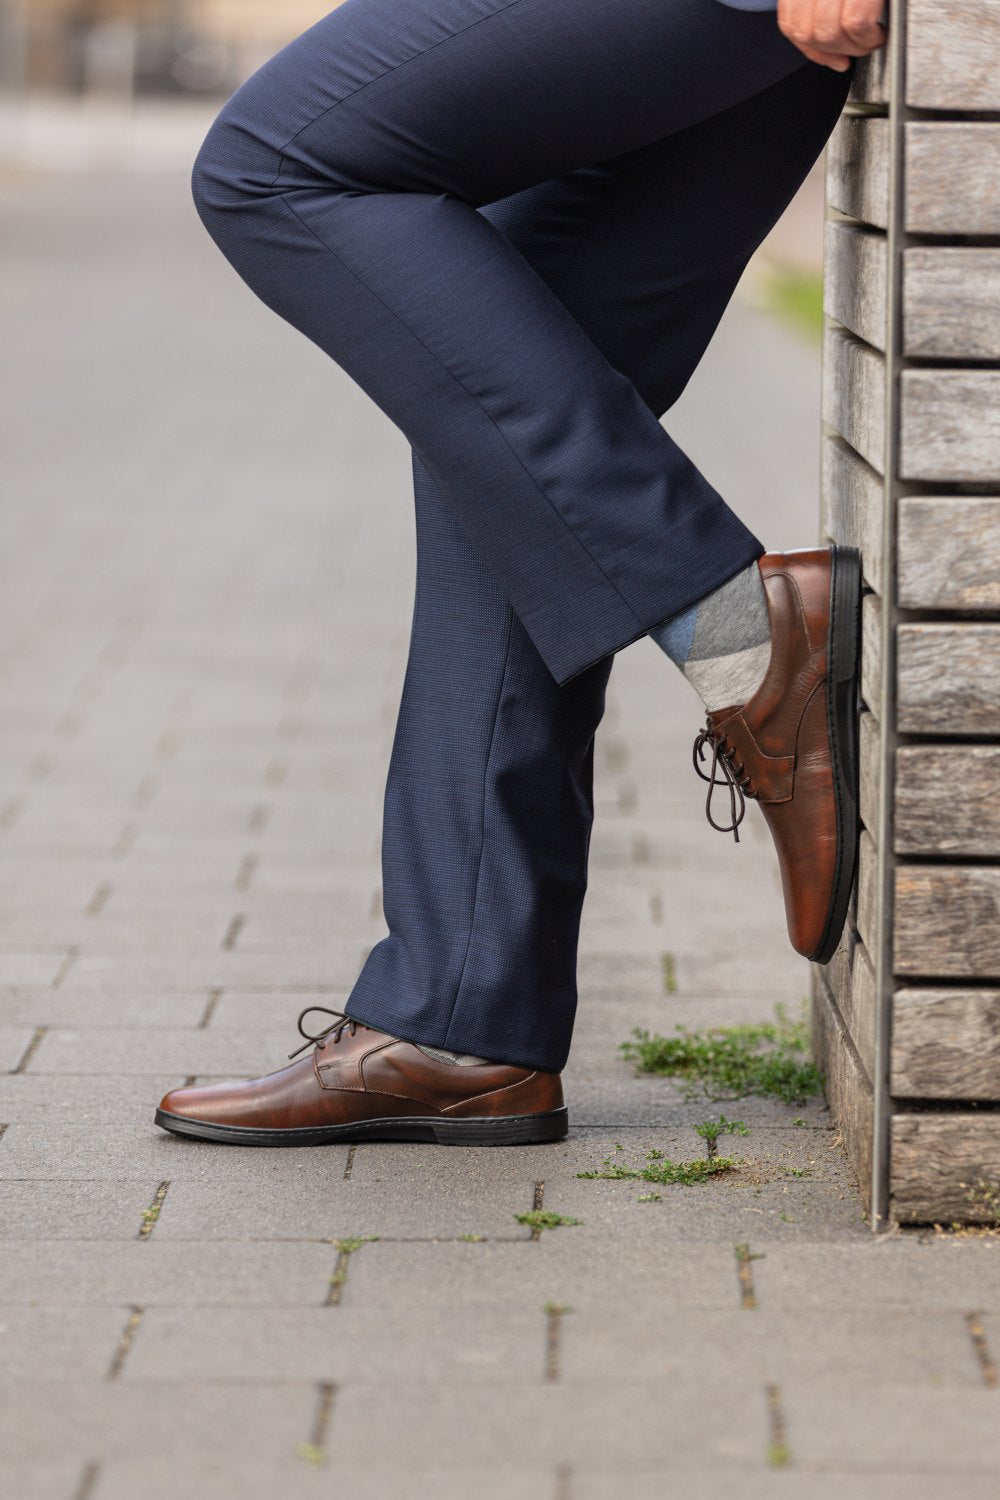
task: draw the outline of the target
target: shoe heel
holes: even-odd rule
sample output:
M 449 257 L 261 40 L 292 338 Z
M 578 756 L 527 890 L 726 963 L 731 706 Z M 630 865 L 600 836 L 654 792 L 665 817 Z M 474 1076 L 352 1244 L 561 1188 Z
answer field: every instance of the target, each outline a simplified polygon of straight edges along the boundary
M 828 647 L 827 704 L 830 744 L 834 767 L 837 817 L 838 856 L 831 907 L 823 937 L 816 951 L 810 955 L 813 962 L 825 964 L 832 958 L 842 933 L 856 871 L 858 844 L 858 678 L 860 639 L 861 558 L 858 549 L 837 546 L 833 547 L 830 626 Z
M 834 545 L 833 550 L 831 589 L 831 628 L 829 674 L 832 680 L 839 683 L 852 680 L 857 674 L 860 641 L 860 600 L 862 583 L 861 556 L 857 549 Z
M 487 1117 L 434 1121 L 433 1128 L 434 1138 L 439 1144 L 471 1146 L 516 1145 L 554 1142 L 564 1139 L 568 1132 L 568 1110 L 564 1107 L 553 1111 L 529 1115 L 492 1118 Z

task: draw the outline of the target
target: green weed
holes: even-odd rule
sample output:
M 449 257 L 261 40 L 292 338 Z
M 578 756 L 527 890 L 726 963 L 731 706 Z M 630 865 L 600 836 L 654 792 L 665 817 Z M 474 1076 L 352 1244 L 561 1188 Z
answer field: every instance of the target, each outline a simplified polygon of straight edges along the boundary
M 579 1219 L 563 1215 L 551 1210 L 539 1209 L 513 1215 L 516 1221 L 529 1227 L 534 1231 L 550 1230 L 558 1227 L 579 1225 L 584 1222 Z
M 713 1100 L 735 1099 L 752 1095 L 777 1097 L 787 1104 L 800 1103 L 822 1091 L 822 1076 L 808 1055 L 808 1028 L 805 1016 L 796 1022 L 789 1018 L 784 1005 L 775 1005 L 775 1021 L 690 1030 L 678 1024 L 676 1037 L 667 1037 L 634 1027 L 631 1040 L 619 1044 L 621 1052 L 639 1071 L 680 1079 L 690 1099 L 702 1094 Z

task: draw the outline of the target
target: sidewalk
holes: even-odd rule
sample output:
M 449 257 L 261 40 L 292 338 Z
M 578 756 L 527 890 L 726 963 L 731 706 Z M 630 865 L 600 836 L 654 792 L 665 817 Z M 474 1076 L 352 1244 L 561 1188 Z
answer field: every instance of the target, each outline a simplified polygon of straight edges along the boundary
M 167 1086 L 276 1068 L 296 1043 L 295 1016 L 310 1001 L 337 1007 L 381 930 L 377 824 L 409 626 L 413 557 L 407 445 L 364 396 L 312 346 L 257 305 L 198 228 L 182 174 L 20 179 L 6 188 L 4 503 L 0 512 L 0 1069 L 0 1491 L 16 1500 L 270 1500 L 342 1495 L 349 1500 L 663 1500 L 835 1500 L 929 1500 L 959 1476 L 965 1500 L 995 1500 L 1000 1452 L 1000 1240 L 909 1232 L 873 1240 L 826 1108 L 747 1099 L 720 1107 L 752 1128 L 732 1149 L 747 1162 L 735 1175 L 646 1197 L 641 1182 L 580 1179 L 621 1143 L 630 1158 L 701 1155 L 692 1126 L 720 1110 L 620 1061 L 617 1046 L 632 1030 L 768 1019 L 777 1000 L 795 1010 L 806 995 L 809 967 L 788 949 L 771 844 L 751 807 L 740 846 L 708 828 L 689 750 L 702 716 L 696 698 L 649 642 L 620 654 L 598 746 L 598 812 L 582 945 L 580 1018 L 567 1080 L 572 1135 L 559 1147 L 457 1151 L 410 1144 L 273 1152 L 186 1144 L 153 1128 L 150 1112 Z M 757 531 L 781 547 L 815 540 L 818 378 L 814 350 L 738 298 L 669 427 Z M 534 1235 L 514 1217 L 535 1206 L 583 1221 Z

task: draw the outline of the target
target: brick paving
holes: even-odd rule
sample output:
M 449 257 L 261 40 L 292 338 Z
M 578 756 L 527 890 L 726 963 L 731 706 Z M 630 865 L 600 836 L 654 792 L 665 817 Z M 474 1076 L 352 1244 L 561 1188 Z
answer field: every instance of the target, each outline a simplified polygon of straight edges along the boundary
M 295 1042 L 294 1017 L 310 1001 L 338 1006 L 381 927 L 378 856 L 380 800 L 409 627 L 413 546 L 407 445 L 353 385 L 306 342 L 255 304 L 198 228 L 180 172 L 12 179 L 5 188 L 4 498 L 0 520 L 0 1126 L 0 1491 L 16 1500 L 318 1496 L 576 1500 L 694 1497 L 931 1497 L 951 1478 L 970 1500 L 995 1500 L 1000 1449 L 1000 1240 L 909 1233 L 873 1240 L 826 1108 L 750 1100 L 726 1107 L 751 1125 L 738 1175 L 642 1201 L 642 1183 L 580 1179 L 612 1149 L 698 1155 L 691 1124 L 718 1111 L 626 1066 L 616 1049 L 632 1027 L 768 1019 L 774 1001 L 802 1002 L 808 967 L 788 950 L 773 855 L 754 813 L 739 848 L 707 828 L 688 755 L 701 714 L 693 694 L 647 642 L 620 655 L 598 744 L 597 818 L 581 957 L 581 1012 L 567 1081 L 573 1131 L 561 1146 L 463 1151 L 409 1144 L 269 1152 L 184 1143 L 154 1129 L 150 1112 L 168 1085 L 278 1067 Z M 773 546 L 809 545 L 815 537 L 818 377 L 814 351 L 739 298 L 669 424 L 714 480 Z M 541 1204 L 584 1222 L 534 1236 L 514 1216 Z

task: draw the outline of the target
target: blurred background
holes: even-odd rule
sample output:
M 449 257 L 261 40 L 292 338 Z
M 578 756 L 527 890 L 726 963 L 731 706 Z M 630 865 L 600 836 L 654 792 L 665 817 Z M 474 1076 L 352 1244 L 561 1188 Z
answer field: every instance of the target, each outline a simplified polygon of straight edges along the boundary
M 263 61 L 332 7 L 317 0 L 0 0 L 0 161 L 9 166 L 49 168 L 171 165 L 187 148 L 213 103 L 227 96 Z

